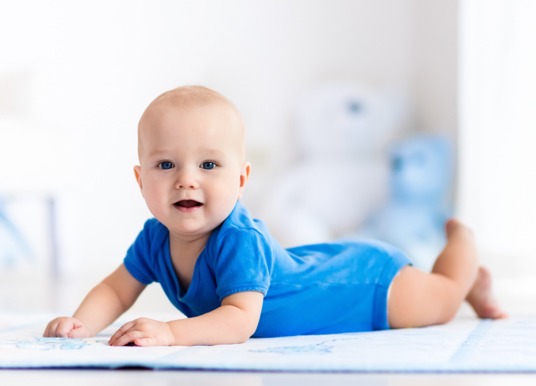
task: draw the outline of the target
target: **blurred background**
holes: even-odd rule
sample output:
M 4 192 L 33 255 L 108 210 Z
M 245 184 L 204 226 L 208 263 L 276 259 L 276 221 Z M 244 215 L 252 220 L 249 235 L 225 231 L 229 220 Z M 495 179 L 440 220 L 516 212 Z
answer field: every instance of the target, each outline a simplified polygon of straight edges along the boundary
M 163 91 L 185 84 L 204 84 L 228 96 L 242 113 L 248 130 L 248 156 L 254 167 L 244 200 L 254 215 L 263 218 L 285 246 L 343 238 L 380 237 L 406 250 L 423 269 L 429 269 L 443 242 L 441 225 L 447 216 L 458 215 L 474 229 L 483 261 L 497 277 L 498 296 L 508 302 L 515 298 L 523 311 L 532 312 L 530 301 L 536 294 L 535 276 L 536 192 L 536 120 L 533 104 L 536 88 L 535 3 L 529 0 L 372 0 L 286 1 L 208 0 L 95 1 L 89 2 L 20 0 L 16 2 L 0 1 L 0 302 L 0 310 L 72 312 L 88 289 L 119 264 L 149 214 L 142 199 L 131 168 L 137 163 L 136 124 L 147 104 Z M 163 294 L 153 288 L 142 302 L 146 310 L 168 306 Z

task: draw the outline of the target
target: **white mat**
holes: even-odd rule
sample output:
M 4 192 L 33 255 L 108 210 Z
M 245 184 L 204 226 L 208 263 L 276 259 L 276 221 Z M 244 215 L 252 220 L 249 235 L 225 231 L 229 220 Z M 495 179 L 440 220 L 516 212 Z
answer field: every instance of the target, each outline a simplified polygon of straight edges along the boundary
M 457 320 L 447 325 L 416 329 L 393 330 L 376 332 L 263 339 L 250 339 L 246 344 L 206 347 L 111 347 L 106 344 L 108 334 L 91 339 L 73 339 L 45 338 L 39 337 L 48 318 L 40 317 L 14 317 L 0 316 L 0 368 L 108 368 L 141 367 L 156 369 L 191 369 L 261 371 L 394 372 L 536 372 L 536 317 L 515 317 L 502 321 L 467 319 Z

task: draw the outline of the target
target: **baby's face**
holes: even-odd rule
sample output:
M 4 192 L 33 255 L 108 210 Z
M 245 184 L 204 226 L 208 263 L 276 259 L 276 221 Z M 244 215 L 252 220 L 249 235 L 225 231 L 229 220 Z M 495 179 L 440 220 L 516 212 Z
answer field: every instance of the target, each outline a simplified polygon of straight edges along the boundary
M 249 173 L 249 165 L 244 158 L 244 135 L 241 121 L 236 112 L 224 104 L 215 102 L 192 106 L 175 105 L 169 101 L 153 105 L 146 111 L 140 122 L 139 129 L 139 155 L 140 165 L 135 167 L 136 176 L 145 200 L 152 214 L 175 235 L 187 240 L 206 236 L 229 215 L 244 189 Z

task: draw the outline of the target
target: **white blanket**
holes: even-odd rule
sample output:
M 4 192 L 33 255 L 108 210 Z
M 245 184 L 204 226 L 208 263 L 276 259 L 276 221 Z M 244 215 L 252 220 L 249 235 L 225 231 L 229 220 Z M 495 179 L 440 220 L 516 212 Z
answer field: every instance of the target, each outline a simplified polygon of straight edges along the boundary
M 0 368 L 108 368 L 141 367 L 157 369 L 186 369 L 270 371 L 376 372 L 380 371 L 415 372 L 536 372 L 536 317 L 515 317 L 500 321 L 479 320 L 470 318 L 458 319 L 446 325 L 423 328 L 382 331 L 375 332 L 262 339 L 250 339 L 247 343 L 236 345 L 185 347 L 111 347 L 107 345 L 108 334 L 89 339 L 42 338 L 41 334 L 48 318 L 36 316 L 0 316 Z

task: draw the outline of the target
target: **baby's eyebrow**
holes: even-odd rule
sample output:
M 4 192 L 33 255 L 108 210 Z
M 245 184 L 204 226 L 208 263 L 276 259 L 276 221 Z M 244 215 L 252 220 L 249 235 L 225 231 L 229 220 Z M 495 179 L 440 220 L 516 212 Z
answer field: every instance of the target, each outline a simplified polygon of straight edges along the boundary
M 205 149 L 204 151 L 203 149 L 203 154 L 205 154 L 209 156 L 217 157 L 221 157 L 226 155 L 228 153 L 218 149 Z
M 205 159 L 221 159 L 227 157 L 230 153 L 220 149 L 214 148 L 208 148 L 204 149 L 197 150 L 197 157 Z M 160 148 L 158 149 L 152 149 L 147 155 L 148 157 L 153 158 L 167 158 L 176 155 L 172 150 L 169 150 Z
M 225 155 L 226 152 L 223 151 L 219 149 L 207 149 L 206 152 L 208 154 Z
M 168 151 L 160 149 L 156 149 L 151 151 L 147 154 L 151 157 L 165 157 L 170 155 L 170 151 Z

